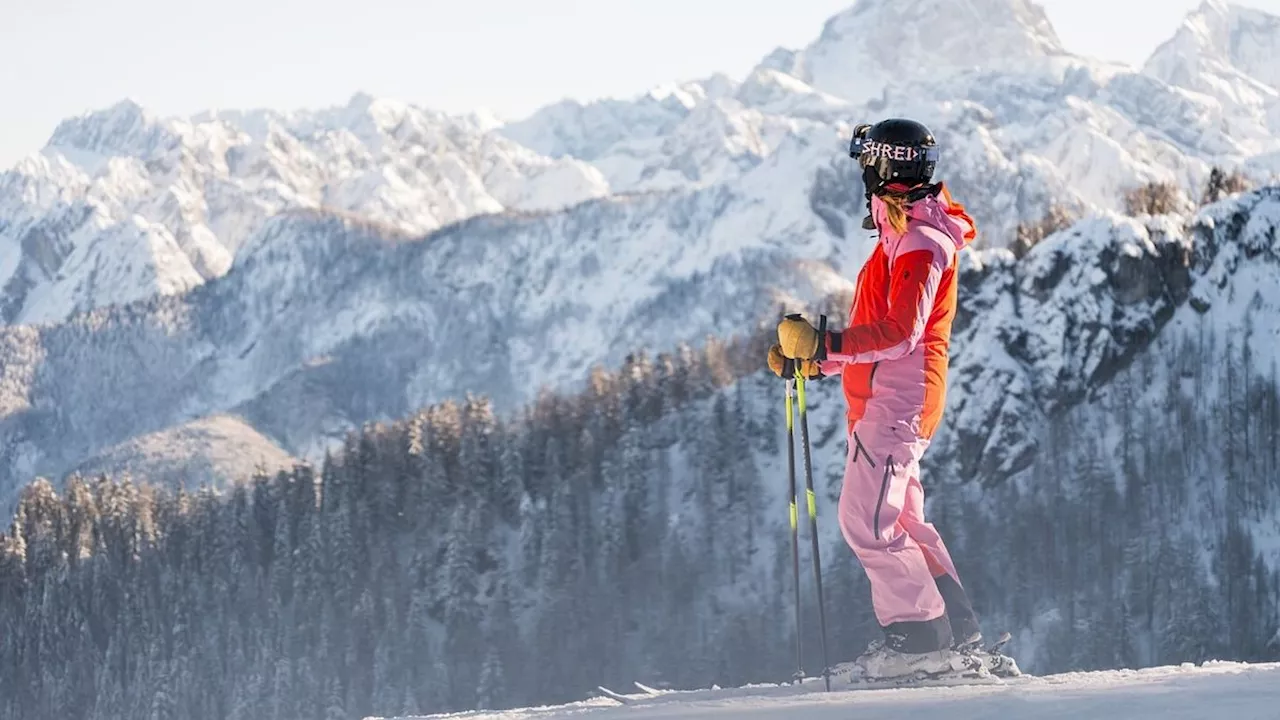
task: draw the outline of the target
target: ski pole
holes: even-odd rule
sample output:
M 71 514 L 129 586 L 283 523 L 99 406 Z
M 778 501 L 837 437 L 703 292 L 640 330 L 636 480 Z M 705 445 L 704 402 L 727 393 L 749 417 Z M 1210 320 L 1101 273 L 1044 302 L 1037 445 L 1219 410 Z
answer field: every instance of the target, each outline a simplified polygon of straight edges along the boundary
M 784 362 L 783 375 L 786 379 L 785 410 L 788 450 L 789 502 L 789 513 L 793 566 L 793 575 L 795 618 L 795 639 L 797 668 L 793 678 L 793 682 L 800 682 L 804 676 L 801 638 L 802 632 L 802 619 L 800 597 L 800 566 L 799 557 L 797 491 L 795 450 L 794 415 L 793 409 L 796 381 L 795 362 L 787 358 Z
M 824 601 L 823 594 L 815 494 L 811 462 L 810 438 L 807 421 L 806 380 L 798 362 L 795 370 L 806 482 L 806 494 L 810 525 L 810 533 L 812 544 L 812 556 L 818 604 L 823 668 L 823 674 L 826 690 L 830 692 L 830 667 L 828 659 Z M 820 317 L 819 337 L 825 332 L 826 315 Z

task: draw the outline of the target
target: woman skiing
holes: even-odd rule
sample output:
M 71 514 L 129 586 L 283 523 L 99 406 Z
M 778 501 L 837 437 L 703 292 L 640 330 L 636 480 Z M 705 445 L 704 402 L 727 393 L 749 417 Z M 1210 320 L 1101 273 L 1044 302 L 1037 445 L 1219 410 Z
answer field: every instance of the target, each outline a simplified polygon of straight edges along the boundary
M 780 375 L 786 357 L 797 361 L 808 378 L 840 373 L 848 406 L 848 455 L 838 511 L 842 534 L 868 574 L 875 613 L 885 635 L 854 662 L 870 677 L 894 677 L 922 672 L 931 675 L 973 670 L 981 639 L 978 621 L 944 542 L 935 527 L 923 518 L 924 499 L 918 464 L 942 418 L 945 398 L 949 340 L 957 299 L 956 254 L 976 237 L 976 224 L 943 184 L 931 182 L 939 153 L 934 136 L 924 125 L 905 118 L 856 127 L 850 153 L 862 168 L 870 214 L 862 225 L 879 231 L 878 243 L 858 275 L 848 326 L 842 330 L 820 330 L 798 315 L 789 316 L 778 325 L 778 343 L 770 351 L 769 365 Z M 987 655 L 987 668 L 1006 674 L 1017 671 L 1009 658 Z

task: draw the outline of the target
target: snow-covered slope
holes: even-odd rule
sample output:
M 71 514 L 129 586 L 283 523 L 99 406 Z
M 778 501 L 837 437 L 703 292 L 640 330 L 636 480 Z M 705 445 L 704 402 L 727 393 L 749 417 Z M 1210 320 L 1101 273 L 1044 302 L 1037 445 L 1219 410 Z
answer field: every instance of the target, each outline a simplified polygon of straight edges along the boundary
M 529 118 L 503 127 L 500 132 L 540 152 L 559 157 L 570 156 L 588 160 L 605 175 L 614 191 L 633 192 L 695 188 L 717 183 L 731 183 L 779 149 L 785 141 L 811 132 L 817 124 L 832 128 L 847 102 L 822 94 L 792 77 L 761 69 L 741 84 L 721 75 L 672 87 L 657 88 L 633 101 L 607 100 L 584 105 L 570 100 L 542 109 Z
M 1026 679 L 999 686 L 882 690 L 841 690 L 836 683 L 829 694 L 809 683 L 803 686 L 764 686 L 661 694 L 626 705 L 604 697 L 563 706 L 426 716 L 432 718 L 465 717 L 471 720 L 565 720 L 569 718 L 645 720 L 711 718 L 748 718 L 756 720 L 845 720 L 851 717 L 873 719 L 911 717 L 941 717 L 950 720 L 986 720 L 993 717 L 1032 717 L 1045 720 L 1092 718 L 1100 720 L 1167 720 L 1174 718 L 1232 717 L 1241 720 L 1273 720 L 1280 697 L 1280 664 L 1205 663 L 1201 666 L 1182 666 L 1066 674 Z
M 1039 220 L 1054 201 L 1077 210 L 1122 209 L 1125 190 L 1150 181 L 1173 182 L 1197 198 L 1212 164 L 1246 167 L 1262 182 L 1280 171 L 1280 142 L 1275 137 L 1274 114 L 1254 100 L 1204 92 L 1218 85 L 1215 47 L 1204 48 L 1180 34 L 1163 52 L 1186 68 L 1176 71 L 1139 71 L 1065 53 L 1040 7 L 1024 0 L 904 3 L 887 0 L 862 0 L 829 20 L 819 38 L 801 50 L 777 49 L 741 82 L 720 76 L 655 91 L 629 102 L 559 103 L 502 128 L 501 132 L 547 155 L 578 157 L 601 169 L 615 191 L 639 191 L 733 182 L 767 158 L 797 152 L 789 134 L 813 135 L 819 126 L 846 142 L 850 124 L 899 114 L 925 119 L 944 145 L 940 173 L 971 206 L 981 228 L 981 245 L 1006 247 L 1019 222 Z M 1238 26 L 1248 24 L 1252 34 L 1232 51 L 1240 64 L 1256 70 L 1261 49 L 1280 40 L 1274 17 L 1231 9 Z M 839 158 L 845 146 L 833 141 L 829 156 Z M 1253 94 L 1269 92 L 1261 81 L 1252 81 Z M 781 181 L 777 193 L 792 192 Z
M 1244 332 L 1243 342 L 1259 357 L 1276 357 L 1280 350 L 1280 292 L 1280 186 L 1274 186 L 1205 208 L 1188 223 L 1167 217 L 1134 219 L 1115 216 L 1090 219 L 1045 239 L 1019 263 L 1002 249 L 964 256 L 964 287 L 953 342 L 948 422 L 935 441 L 935 453 L 951 458 L 954 477 L 1002 477 L 1027 466 L 1035 454 L 1038 433 L 1052 415 L 1083 401 L 1141 352 L 1170 352 L 1172 344 L 1152 351 L 1152 342 L 1171 326 L 1171 334 L 1197 331 L 1207 323 L 1225 337 Z
M 229 415 L 212 415 L 161 431 L 139 436 L 100 451 L 73 469 L 83 476 L 132 477 L 173 487 L 182 485 L 192 490 L 202 485 L 217 487 L 243 482 L 259 473 L 271 475 L 280 470 L 288 470 L 299 461 L 238 417 Z
M 291 452 L 311 454 L 365 419 L 405 415 L 422 404 L 472 391 L 490 394 L 506 409 L 532 399 L 541 387 L 581 382 L 592 363 L 616 364 L 638 347 L 671 348 L 678 342 L 702 343 L 708 333 L 740 333 L 792 296 L 811 300 L 849 288 L 848 279 L 806 258 L 818 256 L 850 269 L 866 252 L 867 242 L 837 244 L 812 227 L 822 221 L 810 215 L 806 225 L 774 225 L 760 201 L 711 188 L 674 203 L 662 196 L 588 202 L 566 213 L 496 215 L 474 219 L 422 238 L 327 213 L 294 213 L 276 218 L 249 242 L 232 272 L 189 293 L 95 311 L 46 328 L 3 328 L 4 407 L 12 409 L 0 422 L 8 441 L 3 452 L 8 490 L 35 472 L 58 474 L 100 448 L 214 412 L 236 410 Z M 50 416 L 33 406 L 66 407 Z
M 1275 62 L 1280 50 L 1280 18 L 1257 10 L 1227 4 L 1218 0 L 1208 0 L 1188 16 L 1174 37 L 1159 47 L 1145 65 L 1144 71 L 1167 83 L 1203 94 L 1213 99 L 1222 108 L 1222 121 L 1233 138 L 1256 147 L 1268 146 L 1271 137 L 1280 132 L 1280 63 Z
M 945 0 L 922 0 L 906 3 L 895 0 L 863 0 L 825 22 L 820 38 L 798 52 L 774 52 L 766 64 L 790 74 L 823 91 L 858 105 L 879 99 L 886 88 L 903 80 L 937 79 L 972 70 L 1024 71 L 1031 67 L 1046 67 L 1046 60 L 1067 55 L 1041 7 L 1029 0 L 968 0 L 959 4 Z
M 1205 0 L 1197 9 L 1188 15 L 1174 37 L 1159 47 L 1148 61 L 1146 70 L 1172 84 L 1225 97 L 1232 91 L 1243 97 L 1250 86 L 1264 85 L 1273 91 L 1280 86 L 1280 70 L 1275 61 L 1276 53 L 1280 51 L 1280 18 L 1263 11 L 1227 3 L 1220 0 Z
M 27 158 L 0 178 L 0 322 L 59 321 L 74 312 L 184 290 L 227 272 L 243 242 L 275 214 L 293 208 L 326 208 L 356 213 L 407 231 L 422 233 L 479 213 L 516 209 L 557 209 L 609 192 L 599 171 L 580 161 L 549 159 L 492 132 L 481 117 L 451 117 L 398 102 L 357 95 L 344 107 L 288 114 L 266 111 L 207 113 L 191 119 L 159 118 L 130 101 L 61 123 L 42 152 Z
M 506 126 L 504 134 L 537 151 L 556 157 L 570 155 L 592 162 L 614 145 L 625 141 L 652 139 L 669 133 L 697 104 L 708 99 L 708 89 L 714 97 L 732 93 L 733 81 L 726 76 L 716 76 L 706 83 L 689 83 L 655 89 L 632 101 L 615 99 L 605 100 L 584 105 L 569 99 L 546 107 L 536 112 L 539 122 L 522 121 Z

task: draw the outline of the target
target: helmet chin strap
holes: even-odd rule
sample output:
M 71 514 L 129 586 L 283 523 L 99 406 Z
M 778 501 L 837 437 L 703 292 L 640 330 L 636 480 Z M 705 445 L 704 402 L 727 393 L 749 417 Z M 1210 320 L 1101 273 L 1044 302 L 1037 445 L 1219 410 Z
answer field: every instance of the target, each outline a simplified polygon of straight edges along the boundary
M 872 212 L 872 197 L 874 193 L 873 188 L 878 189 L 881 183 L 880 178 L 873 168 L 868 167 L 863 170 L 863 176 L 867 213 L 868 213 L 862 222 L 863 229 L 875 231 L 876 227 Z
M 914 202 L 926 197 L 938 195 L 941 190 L 942 185 L 940 181 L 939 183 L 923 184 L 915 188 L 908 191 L 907 196 L 908 202 Z

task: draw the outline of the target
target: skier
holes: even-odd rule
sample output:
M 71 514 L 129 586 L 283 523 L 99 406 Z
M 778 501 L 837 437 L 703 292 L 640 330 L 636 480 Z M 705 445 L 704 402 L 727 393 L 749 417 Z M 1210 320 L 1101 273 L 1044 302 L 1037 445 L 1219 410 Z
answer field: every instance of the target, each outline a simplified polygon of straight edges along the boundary
M 854 663 L 870 678 L 891 678 L 920 673 L 935 675 L 972 670 L 976 656 L 996 675 L 1018 674 L 1012 659 L 982 649 L 979 622 L 946 546 L 935 527 L 925 520 L 919 462 L 942 418 L 950 334 L 957 301 L 956 254 L 976 237 L 976 224 L 941 182 L 932 183 L 939 151 L 933 134 L 919 122 L 897 118 L 856 127 L 850 153 L 862 167 L 869 215 L 862 226 L 880 231 L 877 245 L 859 273 L 847 329 L 821 330 L 795 314 L 778 324 L 778 343 L 770 349 L 769 366 L 781 376 L 784 357 L 797 361 L 807 378 L 841 374 L 848 407 L 848 453 L 838 512 L 842 534 L 868 574 L 875 613 L 884 633 L 884 641 L 874 641 Z

